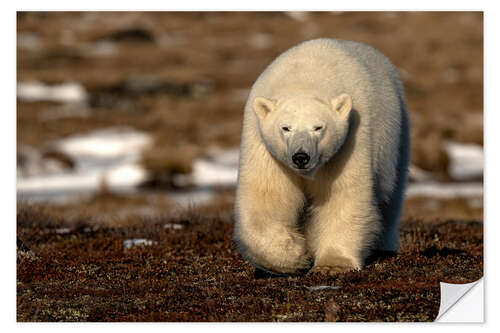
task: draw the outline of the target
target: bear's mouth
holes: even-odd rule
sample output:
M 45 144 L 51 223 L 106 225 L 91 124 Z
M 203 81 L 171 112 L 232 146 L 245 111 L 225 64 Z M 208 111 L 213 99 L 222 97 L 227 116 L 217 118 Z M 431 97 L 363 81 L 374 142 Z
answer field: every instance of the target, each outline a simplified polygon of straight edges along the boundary
M 315 172 L 312 170 L 308 171 L 310 172 L 297 172 L 300 176 L 308 180 L 313 180 L 315 175 Z
M 313 179 L 315 171 L 315 168 L 310 167 L 312 166 L 304 167 L 298 167 L 294 166 L 293 168 L 299 175 L 308 179 Z

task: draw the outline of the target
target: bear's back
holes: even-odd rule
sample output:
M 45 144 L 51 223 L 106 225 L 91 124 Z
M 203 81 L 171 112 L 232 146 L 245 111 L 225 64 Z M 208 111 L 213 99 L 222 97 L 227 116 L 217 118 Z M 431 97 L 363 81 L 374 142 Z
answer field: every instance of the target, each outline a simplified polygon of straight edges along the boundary
M 321 38 L 300 43 L 283 53 L 270 64 L 259 77 L 252 88 L 251 97 L 259 95 L 269 98 L 278 98 L 283 95 L 292 95 L 303 92 L 312 92 L 318 97 L 326 99 L 335 97 L 342 93 L 347 93 L 351 95 L 356 107 L 361 111 L 365 109 L 379 109 L 373 105 L 381 95 L 391 97 L 402 94 L 402 88 L 397 71 L 390 61 L 381 53 L 373 48 L 361 43 L 336 39 Z M 391 104 L 400 102 L 392 99 Z

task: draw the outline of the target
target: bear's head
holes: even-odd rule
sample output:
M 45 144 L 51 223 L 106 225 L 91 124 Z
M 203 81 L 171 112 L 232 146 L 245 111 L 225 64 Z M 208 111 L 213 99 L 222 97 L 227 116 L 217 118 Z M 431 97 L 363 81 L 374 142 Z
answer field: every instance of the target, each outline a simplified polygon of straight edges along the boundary
M 307 178 L 313 178 L 315 173 L 337 152 L 344 142 L 348 132 L 350 115 L 352 107 L 352 98 L 346 94 L 342 94 L 326 102 L 316 97 L 297 96 L 281 100 L 274 100 L 261 97 L 256 97 L 253 102 L 253 109 L 257 116 L 261 135 L 267 149 L 274 157 L 299 174 Z

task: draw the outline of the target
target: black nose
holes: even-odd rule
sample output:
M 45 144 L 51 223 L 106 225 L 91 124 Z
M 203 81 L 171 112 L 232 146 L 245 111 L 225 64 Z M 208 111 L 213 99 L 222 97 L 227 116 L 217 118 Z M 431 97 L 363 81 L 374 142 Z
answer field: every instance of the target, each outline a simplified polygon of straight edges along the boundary
M 296 153 L 292 156 L 292 160 L 295 165 L 297 165 L 297 167 L 302 168 L 305 166 L 306 166 L 310 159 L 310 157 L 308 154 L 301 152 L 297 153 Z

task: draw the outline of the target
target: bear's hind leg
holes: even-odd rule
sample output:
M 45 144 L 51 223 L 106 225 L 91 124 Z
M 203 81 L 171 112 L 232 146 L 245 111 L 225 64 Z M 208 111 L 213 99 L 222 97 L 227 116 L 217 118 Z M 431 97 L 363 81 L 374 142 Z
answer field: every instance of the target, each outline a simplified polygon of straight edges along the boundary
M 407 184 L 407 180 L 409 160 L 409 126 L 406 111 L 402 109 L 402 118 L 399 147 L 398 152 L 398 158 L 395 179 L 395 188 L 387 195 L 388 199 L 385 203 L 383 198 L 379 198 L 379 207 L 383 222 L 383 228 L 378 245 L 377 250 L 384 252 L 397 252 L 399 245 L 399 229 L 405 190 Z
M 402 202 L 402 200 L 397 198 L 389 203 L 383 203 L 379 204 L 382 220 L 383 228 L 377 245 L 376 250 L 383 252 L 390 252 L 397 253 L 399 246 L 399 224 Z

